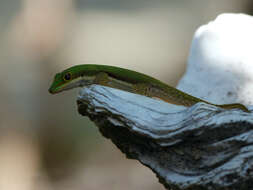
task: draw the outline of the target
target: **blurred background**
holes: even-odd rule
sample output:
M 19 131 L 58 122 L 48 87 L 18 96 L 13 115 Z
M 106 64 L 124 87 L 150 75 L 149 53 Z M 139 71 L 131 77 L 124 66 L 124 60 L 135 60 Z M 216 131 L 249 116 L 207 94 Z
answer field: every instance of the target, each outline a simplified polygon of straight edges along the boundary
M 135 160 L 129 160 L 107 139 L 103 138 L 94 124 L 85 117 L 80 116 L 77 111 L 76 100 L 78 89 L 55 95 L 49 94 L 47 90 L 53 79 L 55 73 L 75 64 L 108 64 L 136 70 L 153 76 L 174 86 L 183 74 L 186 67 L 187 57 L 194 32 L 198 27 L 214 19 L 218 14 L 226 12 L 241 12 L 251 14 L 253 10 L 253 2 L 249 0 L 205 0 L 183 0 L 179 1 L 165 0 L 24 0 L 0 0 L 0 106 L 0 189 L 38 190 L 63 190 L 67 189 L 80 190 L 130 190 L 144 189 L 149 190 L 160 190 L 164 189 L 150 169 L 143 166 Z

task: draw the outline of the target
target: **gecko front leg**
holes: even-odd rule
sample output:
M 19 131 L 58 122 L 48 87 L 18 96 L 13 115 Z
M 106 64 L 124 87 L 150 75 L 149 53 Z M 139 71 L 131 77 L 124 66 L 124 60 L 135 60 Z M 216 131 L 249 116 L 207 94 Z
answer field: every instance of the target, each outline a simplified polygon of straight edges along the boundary
M 103 72 L 99 73 L 95 76 L 95 78 L 93 82 L 95 84 L 106 86 L 109 86 L 109 80 L 110 82 L 109 75 L 107 73 Z
M 101 72 L 97 74 L 93 82 L 95 84 L 96 84 L 109 87 L 118 89 L 130 92 L 135 93 L 133 86 L 131 83 L 125 82 L 123 81 L 110 76 L 105 72 Z

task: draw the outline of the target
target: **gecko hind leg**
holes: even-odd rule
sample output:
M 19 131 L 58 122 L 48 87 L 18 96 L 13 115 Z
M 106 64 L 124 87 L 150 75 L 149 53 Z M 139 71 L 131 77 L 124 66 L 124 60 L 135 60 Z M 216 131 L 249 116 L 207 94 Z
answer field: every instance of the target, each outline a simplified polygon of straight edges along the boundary
M 149 97 L 153 98 L 153 96 L 151 92 L 151 90 L 152 86 L 148 84 L 144 83 L 138 83 L 140 84 L 135 84 L 133 87 L 135 93 Z

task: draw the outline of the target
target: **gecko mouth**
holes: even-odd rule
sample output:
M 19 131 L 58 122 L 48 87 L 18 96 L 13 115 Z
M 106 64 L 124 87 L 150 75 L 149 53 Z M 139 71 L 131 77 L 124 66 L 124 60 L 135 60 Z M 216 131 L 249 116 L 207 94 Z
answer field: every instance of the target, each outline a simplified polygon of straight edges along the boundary
M 49 90 L 49 93 L 54 94 L 56 94 L 64 90 L 60 89 L 49 88 L 48 92 Z
M 68 83 L 70 84 L 65 84 L 56 88 L 49 88 L 49 90 L 48 91 L 52 94 L 56 94 L 63 91 L 71 89 L 77 86 L 73 85 L 75 84 Z
M 73 85 L 69 84 L 70 83 L 67 83 L 63 84 L 59 86 L 51 86 L 48 91 L 50 92 L 48 93 L 55 94 L 56 94 L 65 90 L 71 89 Z
M 48 91 L 52 94 L 54 94 L 64 91 L 78 87 L 81 87 L 91 85 L 93 83 L 94 77 L 89 77 L 83 78 L 79 77 L 79 78 L 74 79 L 71 81 L 67 83 L 63 84 L 59 86 L 51 86 Z

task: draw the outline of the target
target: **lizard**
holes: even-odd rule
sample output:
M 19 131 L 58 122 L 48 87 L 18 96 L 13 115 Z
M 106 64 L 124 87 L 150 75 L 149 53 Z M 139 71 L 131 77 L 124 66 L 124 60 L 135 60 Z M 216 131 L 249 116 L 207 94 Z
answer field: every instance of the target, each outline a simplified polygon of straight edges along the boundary
M 61 72 L 56 74 L 52 83 L 49 89 L 50 94 L 55 94 L 63 91 L 78 87 L 82 87 L 87 86 L 94 84 L 105 86 L 122 90 L 142 95 L 153 98 L 157 98 L 162 100 L 168 103 L 178 105 L 189 107 L 199 102 L 202 102 L 225 109 L 239 109 L 245 112 L 250 112 L 247 107 L 242 104 L 237 103 L 229 104 L 215 104 L 201 99 L 193 96 L 168 85 L 161 81 L 145 74 L 131 70 L 118 67 L 114 66 L 104 65 L 88 64 L 79 65 L 73 66 Z

